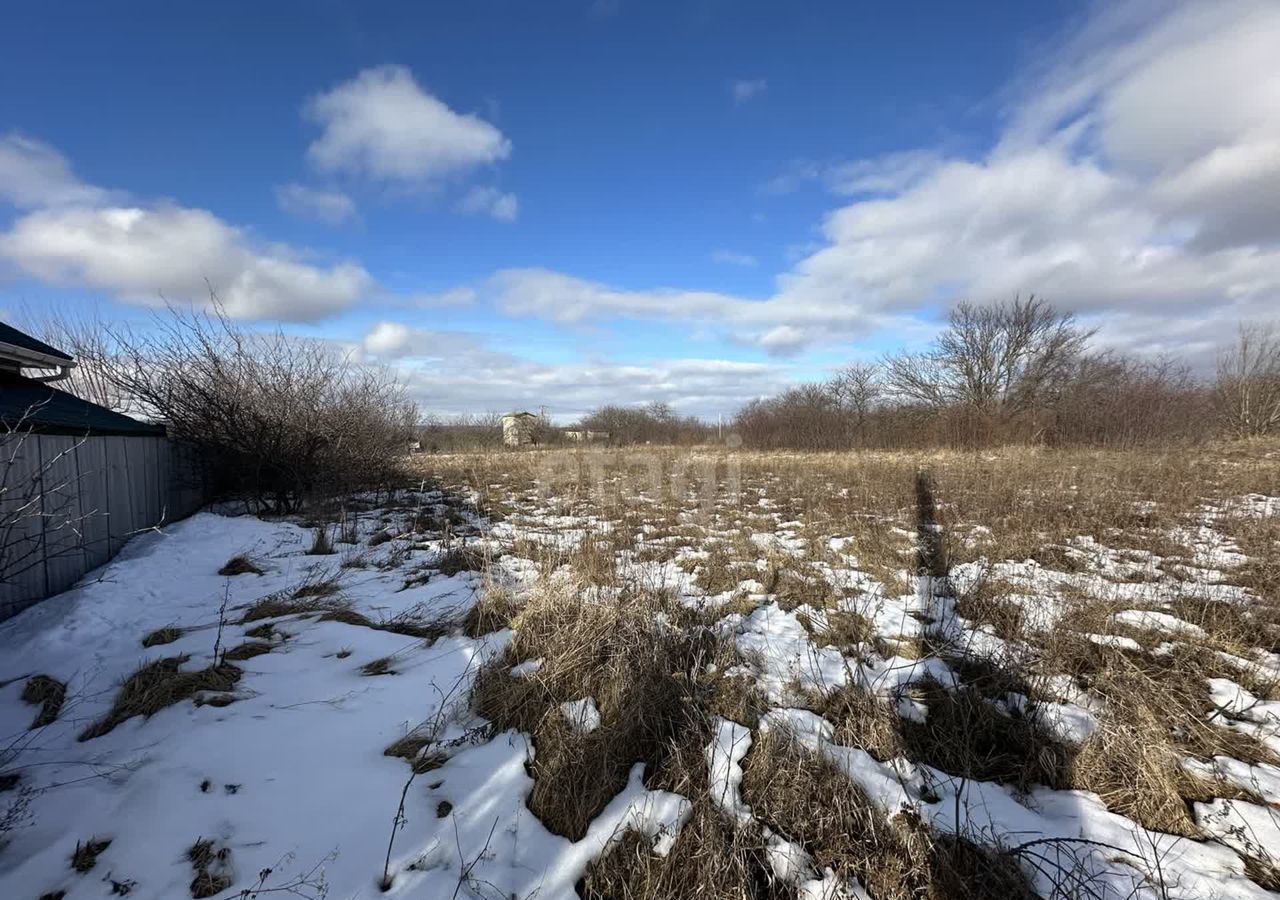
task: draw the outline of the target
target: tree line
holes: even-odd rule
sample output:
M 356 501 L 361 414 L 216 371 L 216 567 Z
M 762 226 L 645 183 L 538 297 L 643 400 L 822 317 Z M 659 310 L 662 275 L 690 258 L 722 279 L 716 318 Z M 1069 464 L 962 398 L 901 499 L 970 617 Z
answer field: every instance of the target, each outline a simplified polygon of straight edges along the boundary
M 734 430 L 746 446 L 770 449 L 836 450 L 857 448 L 978 447 L 1015 443 L 1062 446 L 1126 447 L 1194 442 L 1215 437 L 1249 438 L 1280 432 L 1280 340 L 1270 325 L 1243 326 L 1235 343 L 1221 352 L 1214 377 L 1197 377 L 1187 365 L 1172 358 L 1140 359 L 1091 347 L 1094 332 L 1081 326 L 1074 317 L 1035 297 L 987 305 L 960 303 L 950 311 L 946 327 L 925 351 L 890 354 L 877 362 L 849 365 L 824 382 L 796 386 L 774 397 L 750 402 L 734 416 Z

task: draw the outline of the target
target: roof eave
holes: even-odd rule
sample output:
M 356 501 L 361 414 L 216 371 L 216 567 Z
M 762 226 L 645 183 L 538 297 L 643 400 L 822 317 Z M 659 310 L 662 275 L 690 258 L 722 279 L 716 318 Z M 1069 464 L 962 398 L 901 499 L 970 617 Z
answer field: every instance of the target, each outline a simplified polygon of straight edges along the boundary
M 70 368 L 75 366 L 74 360 L 68 356 L 48 354 L 0 341 L 0 358 L 7 358 L 18 363 L 23 366 L 35 368 Z

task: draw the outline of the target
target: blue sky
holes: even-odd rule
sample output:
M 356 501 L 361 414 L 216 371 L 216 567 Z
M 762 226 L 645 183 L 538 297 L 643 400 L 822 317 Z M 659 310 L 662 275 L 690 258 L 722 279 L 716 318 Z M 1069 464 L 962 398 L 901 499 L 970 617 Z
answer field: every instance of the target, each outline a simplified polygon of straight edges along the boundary
M 1102 342 L 1130 352 L 1178 352 L 1202 360 L 1239 319 L 1264 315 L 1278 300 L 1280 213 L 1257 198 L 1280 187 L 1280 65 L 1270 59 L 1280 27 L 1275 3 L 1065 2 L 772 3 L 588 1 L 579 2 L 106 4 L 86 3 L 9 7 L 0 50 L 0 310 L 92 309 L 105 318 L 141 318 L 159 301 L 204 303 L 210 282 L 231 313 L 254 324 L 329 339 L 404 371 L 425 409 L 448 413 L 544 404 L 565 418 L 601 402 L 666 401 L 708 416 L 852 360 L 928 340 L 946 303 L 1038 292 L 1101 327 Z

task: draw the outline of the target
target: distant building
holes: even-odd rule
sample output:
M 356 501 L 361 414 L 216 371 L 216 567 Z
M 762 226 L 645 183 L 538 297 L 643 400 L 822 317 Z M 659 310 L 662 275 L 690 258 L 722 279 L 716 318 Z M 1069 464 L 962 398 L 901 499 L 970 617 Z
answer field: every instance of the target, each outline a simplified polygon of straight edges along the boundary
M 507 446 L 516 447 L 537 444 L 537 428 L 541 420 L 537 414 L 525 411 L 518 411 L 502 416 L 503 443 Z
M 565 438 L 572 442 L 583 442 L 606 441 L 610 438 L 610 432 L 600 431 L 576 430 L 564 431 Z

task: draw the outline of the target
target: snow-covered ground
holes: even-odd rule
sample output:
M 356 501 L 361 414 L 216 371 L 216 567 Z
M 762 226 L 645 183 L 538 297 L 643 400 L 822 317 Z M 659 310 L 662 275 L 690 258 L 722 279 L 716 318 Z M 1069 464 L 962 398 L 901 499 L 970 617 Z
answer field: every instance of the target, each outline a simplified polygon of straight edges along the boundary
M 695 799 L 646 787 L 642 762 L 578 841 L 553 833 L 530 811 L 532 740 L 524 733 L 486 729 L 467 699 L 476 669 L 505 652 L 510 630 L 469 638 L 461 626 L 467 610 L 493 585 L 520 593 L 547 575 L 529 547 L 568 552 L 583 540 L 618 527 L 604 515 L 566 515 L 553 500 L 523 499 L 521 513 L 495 526 L 465 509 L 449 533 L 411 528 L 424 511 L 446 511 L 443 494 L 400 497 L 396 508 L 363 510 L 351 542 L 330 555 L 308 555 L 314 532 L 296 523 L 202 513 L 162 531 L 135 538 L 121 555 L 73 589 L 0 624 L 0 775 L 19 776 L 0 796 L 0 898 L 187 897 L 197 893 L 191 847 L 211 840 L 214 897 L 235 897 L 247 889 L 287 888 L 305 897 L 574 897 L 577 880 L 628 830 L 642 835 L 659 857 L 669 853 Z M 738 827 L 762 829 L 772 874 L 807 898 L 866 897 L 857 879 L 821 866 L 806 849 L 761 822 L 742 794 L 742 763 L 755 737 L 779 728 L 847 774 L 886 818 L 908 811 L 936 832 L 1004 849 L 1035 841 L 1060 842 L 1104 897 L 1275 898 L 1251 879 L 1245 863 L 1280 858 L 1280 767 L 1228 758 L 1183 760 L 1187 771 L 1248 792 L 1194 804 L 1201 841 L 1150 831 L 1110 809 L 1096 793 L 961 779 L 906 756 L 886 760 L 838 742 L 833 724 L 805 706 L 805 697 L 853 686 L 891 704 L 905 721 L 927 722 L 920 685 L 956 686 L 960 676 L 944 658 L 917 650 L 926 631 L 980 658 L 1003 658 L 1027 648 L 956 612 L 955 598 L 985 577 L 1011 584 L 1031 633 L 1070 627 L 1070 595 L 1105 592 L 1116 602 L 1105 634 L 1081 633 L 1086 639 L 1141 650 L 1133 635 L 1163 634 L 1163 653 L 1205 635 L 1167 604 L 1168 597 L 1210 593 L 1231 603 L 1249 599 L 1223 575 L 1244 558 L 1215 528 L 1216 508 L 1177 534 L 1198 571 L 1178 589 L 1138 577 L 1153 561 L 1122 556 L 1083 537 L 1073 545 L 1091 564 L 1063 573 L 1026 560 L 957 566 L 949 580 L 912 579 L 909 541 L 899 582 L 888 583 L 865 572 L 837 533 L 813 541 L 761 500 L 753 522 L 774 518 L 775 530 L 750 532 L 737 546 L 749 568 L 730 591 L 706 592 L 693 576 L 733 535 L 707 525 L 695 539 L 641 531 L 618 559 L 630 583 L 673 591 L 686 606 L 703 611 L 740 656 L 733 673 L 752 677 L 770 708 L 755 727 L 719 718 L 705 753 L 714 801 Z M 83 741 L 78 738 L 111 709 L 119 685 L 146 663 L 179 656 L 183 672 L 203 671 L 223 650 L 265 639 L 271 650 L 233 663 L 242 673 L 231 690 L 197 695 Z M 1106 700 L 1064 673 L 1041 684 L 1036 713 L 1064 746 L 1079 747 L 1097 731 Z M 1280 754 L 1280 701 L 1259 698 L 1228 677 L 1205 682 L 1204 695 L 1224 721 Z M 767 568 L 781 556 L 803 561 L 832 586 L 837 600 L 824 607 L 787 603 L 766 586 Z M 241 621 L 254 602 L 328 581 L 337 591 L 322 599 L 365 616 L 326 619 L 321 608 Z M 66 684 L 66 701 L 54 723 L 30 729 L 38 709 L 21 699 L 27 681 L 41 674 Z M 468 570 L 448 576 L 433 566 L 461 541 L 499 558 L 487 577 Z M 602 721 L 595 697 L 570 697 L 560 707 L 573 732 L 589 735 Z M 854 646 L 821 638 L 841 612 L 868 622 L 869 638 Z M 406 736 L 420 737 L 434 761 L 420 773 L 384 750 Z M 1280 658 L 1258 650 L 1232 664 L 1280 678 Z M 71 868 L 78 845 L 110 841 L 85 873 Z M 1021 716 L 1033 700 L 1017 692 L 994 701 L 1000 715 Z M 1244 498 L 1235 514 L 1274 515 L 1275 498 Z M 263 574 L 219 575 L 223 563 L 243 553 Z M 1042 896 L 1054 896 L 1054 871 L 1026 869 L 1027 878 Z M 143 647 L 143 637 L 168 626 L 182 630 L 175 641 Z M 408 623 L 434 629 L 429 639 L 369 623 Z M 532 658 L 509 670 L 513 678 L 536 677 L 542 661 Z

